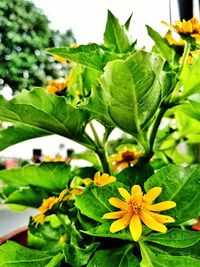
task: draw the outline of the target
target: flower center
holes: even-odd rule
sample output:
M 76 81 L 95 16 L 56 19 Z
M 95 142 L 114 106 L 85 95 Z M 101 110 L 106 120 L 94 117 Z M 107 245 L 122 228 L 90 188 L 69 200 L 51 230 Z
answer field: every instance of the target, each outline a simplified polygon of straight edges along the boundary
M 132 198 L 131 198 L 129 202 L 129 206 L 132 213 L 135 214 L 139 214 L 143 212 L 147 209 L 147 203 L 145 203 L 141 197 L 136 196 Z
M 125 151 L 127 152 L 123 152 L 122 155 L 123 161 L 125 161 L 129 162 L 134 160 L 135 158 L 136 160 L 136 157 L 134 153 L 130 151 Z

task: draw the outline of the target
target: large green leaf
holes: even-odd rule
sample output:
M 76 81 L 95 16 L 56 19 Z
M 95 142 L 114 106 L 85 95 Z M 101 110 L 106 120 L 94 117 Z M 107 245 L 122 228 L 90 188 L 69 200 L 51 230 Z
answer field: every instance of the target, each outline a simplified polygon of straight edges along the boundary
M 200 92 L 200 78 L 199 74 L 200 64 L 200 57 L 197 58 L 199 59 L 194 59 L 192 63 L 193 64 L 186 63 L 183 68 L 179 80 L 180 78 L 181 83 L 183 86 L 183 91 L 181 95 L 181 97 L 186 97 Z
M 180 110 L 187 114 L 189 116 L 199 121 L 200 121 L 200 104 L 199 100 L 198 102 L 193 100 L 189 100 L 189 102 L 185 104 L 183 104 L 180 106 Z
M 31 207 L 39 207 L 41 204 L 43 199 L 49 198 L 47 197 L 49 196 L 44 190 L 40 188 L 28 187 L 23 187 L 18 190 L 15 191 L 9 195 L 7 200 L 6 201 L 7 204 L 16 204 Z
M 158 50 L 163 57 L 163 58 L 167 60 L 169 64 L 173 66 L 174 63 L 175 51 L 172 47 L 170 47 L 166 39 L 161 36 L 160 34 L 150 27 L 151 26 L 146 25 L 148 31 L 148 35 L 153 39 L 156 45 L 156 49 Z
M 27 248 L 16 243 L 11 241 L 8 241 L 8 242 L 1 246 L 0 249 L 0 266 L 3 267 L 31 267 L 29 266 L 38 267 L 42 267 L 40 266 L 47 267 L 54 267 L 58 266 L 64 256 L 61 254 L 54 256 L 46 252 L 36 250 Z
M 110 62 L 106 65 L 104 74 L 100 80 L 101 87 L 94 89 L 86 105 L 84 108 L 96 114 L 95 118 L 106 124 L 117 127 L 131 134 L 136 134 L 145 126 L 149 125 L 160 104 L 163 95 L 167 88 L 171 86 L 171 77 L 166 75 L 162 70 L 163 65 L 164 63 L 161 57 L 153 53 L 148 53 L 142 50 L 140 50 L 129 57 L 125 60 L 117 60 Z
M 47 49 L 48 54 L 57 55 L 67 59 L 68 60 L 76 62 L 86 66 L 90 68 L 93 68 L 97 70 L 102 71 L 104 67 L 107 63 L 108 62 L 122 57 L 122 55 L 114 53 L 109 49 L 111 48 L 107 48 L 102 45 L 97 45 L 99 44 L 91 43 L 93 44 L 81 45 L 76 48 L 63 47 L 59 48 L 51 48 Z
M 6 183 L 18 186 L 29 186 L 29 185 L 38 187 L 46 189 L 46 190 L 57 191 L 61 190 L 66 187 L 66 186 L 69 181 L 70 169 L 69 165 L 68 165 L 64 163 L 42 163 L 38 165 L 28 165 L 20 168 L 16 168 L 4 170 L 0 171 L 0 179 L 1 179 Z
M 89 262 L 87 266 L 88 267 L 100 266 L 107 267 L 114 267 L 112 266 L 119 267 L 139 267 L 139 260 L 133 253 L 133 244 L 129 244 L 122 247 L 114 249 L 100 250 L 96 252 L 95 253 L 93 257 Z
M 108 13 L 106 27 L 104 34 L 104 41 L 106 45 L 114 45 L 115 47 L 115 51 L 119 53 L 122 53 L 128 51 L 130 48 L 130 41 L 127 35 L 126 30 L 126 26 L 121 26 L 119 23 L 118 19 L 108 10 Z
M 159 244 L 176 248 L 185 248 L 191 246 L 200 240 L 200 233 L 197 231 L 193 231 L 178 229 L 171 229 L 171 230 L 164 234 L 160 233 L 152 233 L 145 237 L 145 241 L 147 241 Z
M 154 175 L 149 178 L 145 184 L 145 190 L 147 191 L 151 188 L 157 186 L 161 186 L 163 190 L 159 197 L 158 197 L 156 202 L 168 200 L 172 200 L 176 202 L 177 206 L 171 210 L 166 213 L 176 218 L 176 223 L 181 223 L 186 221 L 192 218 L 194 218 L 200 214 L 200 165 L 196 165 L 186 168 L 174 165 L 169 165 L 164 167 L 157 171 Z
M 14 137 L 10 139 L 11 144 L 28 139 L 33 138 L 35 133 L 35 137 L 51 134 L 57 134 L 76 141 L 83 144 L 93 145 L 92 141 L 84 132 L 85 127 L 89 119 L 89 114 L 85 111 L 77 109 L 66 102 L 66 98 L 64 97 L 54 95 L 47 92 L 42 88 L 36 88 L 31 91 L 24 90 L 10 101 L 5 100 L 2 95 L 0 98 L 0 119 L 3 121 L 7 121 L 18 124 L 17 128 L 12 128 L 12 134 Z M 3 137 L 7 137 L 9 129 L 8 131 L 3 133 Z M 23 132 L 23 127 L 25 124 L 24 133 Z M 20 134 L 20 138 L 15 136 Z M 6 146 L 9 146 L 8 140 Z
M 95 220 L 99 222 L 105 222 L 105 219 L 101 219 L 104 214 L 113 210 L 113 207 L 109 204 L 108 199 L 111 197 L 118 197 L 120 196 L 118 191 L 117 188 L 122 187 L 124 187 L 124 185 L 120 183 L 115 182 L 109 184 L 105 186 L 95 186 L 92 182 L 90 185 L 85 188 L 84 192 L 80 195 L 75 196 L 75 205 L 80 211 L 83 214 L 90 218 Z M 88 203 L 92 203 L 89 206 Z

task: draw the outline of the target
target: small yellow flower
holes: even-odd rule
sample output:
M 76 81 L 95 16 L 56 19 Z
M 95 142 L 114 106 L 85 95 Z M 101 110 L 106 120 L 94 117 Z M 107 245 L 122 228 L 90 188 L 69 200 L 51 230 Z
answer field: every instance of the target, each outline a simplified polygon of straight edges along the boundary
M 78 44 L 74 43 L 73 42 L 70 46 L 70 48 L 78 48 L 80 46 Z
M 42 214 L 38 214 L 33 217 L 34 224 L 35 222 L 36 224 L 36 228 L 38 224 L 44 224 L 45 220 L 45 214 L 41 213 Z
M 194 38 L 198 41 L 200 41 L 200 23 L 194 16 L 193 18 L 187 21 L 183 19 L 182 21 L 175 21 L 175 25 L 168 24 L 167 22 L 163 21 L 161 22 L 166 26 L 171 30 L 180 34 L 182 34 L 190 36 Z
M 124 148 L 122 151 L 118 151 L 118 153 L 111 156 L 108 160 L 109 162 L 114 163 L 112 167 L 110 168 L 114 171 L 116 170 L 120 171 L 128 167 L 129 166 L 134 166 L 138 161 L 141 155 L 141 152 L 139 152 L 135 149 L 129 149 L 125 147 Z
M 168 230 L 164 224 L 176 221 L 171 217 L 166 215 L 162 215 L 156 212 L 170 209 L 176 206 L 176 203 L 172 201 L 165 201 L 155 204 L 151 204 L 160 194 L 163 188 L 159 187 L 155 187 L 151 189 L 147 193 L 143 195 L 140 185 L 134 185 L 131 189 L 131 195 L 127 190 L 123 188 L 118 188 L 119 193 L 123 197 L 125 201 L 123 201 L 120 199 L 113 197 L 109 198 L 109 203 L 113 206 L 121 210 L 104 214 L 102 218 L 105 219 L 118 219 L 112 223 L 110 227 L 110 232 L 114 233 L 124 229 L 129 225 L 130 230 L 132 237 L 134 241 L 138 241 L 142 233 L 142 222 L 148 227 L 153 230 L 164 233 Z
M 65 200 L 74 200 L 74 196 L 77 195 L 83 194 L 82 193 L 84 189 L 85 188 L 78 187 L 80 188 L 73 189 L 68 192 L 69 193 L 65 198 Z
M 54 205 L 58 203 L 58 197 L 57 199 L 54 195 L 53 197 L 50 197 L 46 199 L 43 199 L 43 203 L 42 204 L 39 208 L 38 210 L 42 213 L 46 213 L 49 209 L 50 211 Z
M 59 93 L 66 88 L 67 84 L 66 85 L 66 81 L 62 82 L 54 81 L 56 80 L 51 80 L 47 87 L 47 91 L 50 93 L 55 94 Z
M 95 175 L 93 181 L 91 178 L 87 178 L 83 179 L 83 183 L 86 185 L 87 185 L 92 182 L 96 185 L 101 186 L 103 186 L 116 181 L 116 178 L 113 176 L 109 176 L 109 174 L 103 173 L 101 176 L 100 172 L 97 172 Z
M 59 154 L 56 155 L 56 156 L 52 158 L 49 156 L 44 156 L 44 157 L 43 161 L 46 162 L 61 162 L 65 161 L 61 155 Z
M 170 45 L 180 46 L 184 46 L 186 42 L 181 38 L 178 39 L 180 40 L 176 40 L 172 35 L 173 34 L 167 33 L 165 36 L 165 37 Z
M 59 62 L 64 63 L 66 62 L 66 59 L 65 58 L 58 55 L 53 55 L 54 60 L 55 60 Z

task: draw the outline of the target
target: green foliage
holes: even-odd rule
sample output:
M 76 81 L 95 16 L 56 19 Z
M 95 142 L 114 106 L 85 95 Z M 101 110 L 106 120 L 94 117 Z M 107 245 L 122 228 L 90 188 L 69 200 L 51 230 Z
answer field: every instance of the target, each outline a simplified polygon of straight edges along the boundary
M 54 31 L 50 29 L 48 19 L 34 4 L 29 1 L 23 0 L 18 0 L 10 1 L 2 0 L 0 6 L 0 30 L 1 34 L 0 39 L 0 52 L 1 56 L 0 77 L 2 80 L 0 87 L 2 87 L 6 84 L 10 86 L 13 91 L 20 91 L 24 88 L 29 89 L 36 85 L 41 86 L 46 85 L 49 76 L 56 78 L 64 73 L 64 67 L 58 72 L 56 64 L 49 56 L 48 58 L 45 52 L 45 49 L 52 46 L 68 45 L 75 42 L 75 39 L 71 30 L 66 31 L 66 33 L 62 34 L 58 31 Z
M 88 168 L 66 162 L 33 164 L 14 169 L 0 171 L 0 178 L 4 184 L 0 196 L 2 202 L 21 209 L 25 207 L 39 207 L 37 215 L 30 219 L 28 234 L 28 249 L 9 241 L 0 248 L 0 266 L 7 266 L 103 266 L 139 266 L 143 267 L 176 266 L 200 266 L 199 250 L 200 235 L 193 227 L 194 222 L 199 223 L 200 207 L 200 169 L 198 153 L 194 153 L 193 148 L 200 140 L 199 120 L 200 116 L 199 99 L 199 59 L 193 58 L 193 62 L 187 63 L 190 48 L 199 50 L 199 45 L 194 41 L 178 51 L 176 47 L 168 44 L 167 40 L 147 25 L 148 33 L 155 43 L 151 51 L 138 48 L 129 38 L 127 33 L 131 20 L 131 15 L 124 25 L 120 25 L 118 20 L 109 10 L 104 37 L 104 44 L 89 44 L 71 48 L 67 44 L 63 47 L 49 48 L 47 53 L 63 57 L 69 62 L 73 61 L 73 66 L 67 80 L 67 88 L 58 94 L 49 93 L 43 88 L 37 87 L 30 91 L 25 90 L 9 101 L 0 96 L 0 120 L 11 123 L 7 128 L 2 128 L 0 134 L 0 150 L 25 140 L 46 135 L 57 134 L 83 145 L 87 150 L 80 153 L 74 153 L 71 159 L 85 159 L 91 164 Z M 109 135 L 117 129 L 122 132 L 122 136 L 115 141 Z M 101 136 L 96 124 L 98 120 L 104 130 Z M 184 50 L 182 61 L 178 60 Z M 164 225 L 167 221 L 168 232 Z

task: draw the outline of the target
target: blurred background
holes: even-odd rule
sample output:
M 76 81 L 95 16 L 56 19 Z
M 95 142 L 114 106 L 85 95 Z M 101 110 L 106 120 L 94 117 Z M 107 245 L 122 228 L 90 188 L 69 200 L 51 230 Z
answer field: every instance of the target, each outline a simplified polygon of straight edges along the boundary
M 108 9 L 119 19 L 122 25 L 133 12 L 133 18 L 130 27 L 131 36 L 133 40 L 138 40 L 138 45 L 142 47 L 151 48 L 152 42 L 148 36 L 145 26 L 146 24 L 152 27 L 162 35 L 166 34 L 166 29 L 161 23 L 161 21 L 172 22 L 181 18 L 190 19 L 193 15 L 199 18 L 199 0 L 188 1 L 184 0 L 142 0 L 138 1 L 134 0 L 76 0 L 72 1 L 64 0 L 0 0 L 0 93 L 7 99 L 11 99 L 23 89 L 31 90 L 35 86 L 46 87 L 51 79 L 65 78 L 70 68 L 67 63 L 61 64 L 45 53 L 45 49 L 51 47 L 67 46 L 75 44 L 86 44 L 90 42 L 99 43 L 103 43 L 103 37 Z M 21 143 L 8 148 L 0 152 L 0 169 L 17 167 L 27 163 L 38 162 L 42 161 L 45 157 L 53 158 L 60 157 L 64 159 L 70 158 L 71 153 L 76 152 L 80 152 L 84 149 L 75 143 L 59 136 L 49 136 L 47 137 L 39 138 Z M 34 213 L 34 210 L 28 210 L 15 218 L 15 213 L 11 213 L 3 204 L 0 208 L 0 236 L 23 225 L 26 225 L 29 215 Z M 9 126 L 0 122 L 0 128 Z

